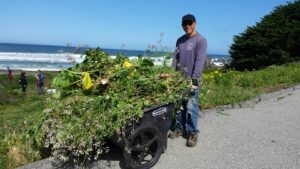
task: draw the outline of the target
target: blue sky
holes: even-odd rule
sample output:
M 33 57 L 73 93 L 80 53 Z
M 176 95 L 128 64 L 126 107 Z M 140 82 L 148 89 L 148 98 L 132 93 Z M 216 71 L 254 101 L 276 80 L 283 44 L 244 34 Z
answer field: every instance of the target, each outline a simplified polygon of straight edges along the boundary
M 70 1 L 64 0 L 0 0 L 0 42 L 15 43 L 60 45 L 65 45 L 70 42 L 74 46 L 86 44 L 92 47 L 111 48 L 117 49 L 122 47 L 127 49 L 142 50 L 146 49 L 150 43 L 156 45 L 162 31 L 165 33 L 162 44 L 173 50 L 175 46 L 176 39 L 184 33 L 181 27 L 181 17 L 189 12 L 197 17 L 197 31 L 208 39 L 208 53 L 213 54 L 228 54 L 229 47 L 232 42 L 233 36 L 243 32 L 247 26 L 251 26 L 260 21 L 263 16 L 271 12 L 278 5 L 286 4 L 287 0 L 211 0 L 207 1 L 195 0 L 121 0 L 74 0 Z

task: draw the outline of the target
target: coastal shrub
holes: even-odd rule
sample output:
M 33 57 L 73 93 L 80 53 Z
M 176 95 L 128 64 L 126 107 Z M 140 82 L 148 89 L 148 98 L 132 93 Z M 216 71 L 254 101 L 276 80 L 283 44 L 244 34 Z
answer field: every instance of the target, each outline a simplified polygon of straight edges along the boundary
M 234 36 L 233 43 L 230 47 L 230 54 L 231 60 L 230 67 L 238 70 L 242 70 L 249 69 L 247 70 L 259 69 L 264 68 L 273 64 L 280 65 L 291 62 L 300 60 L 300 0 L 295 0 L 294 2 L 289 2 L 285 5 L 278 6 L 269 14 L 263 17 L 261 21 L 253 26 L 248 27 L 246 30 L 238 35 Z

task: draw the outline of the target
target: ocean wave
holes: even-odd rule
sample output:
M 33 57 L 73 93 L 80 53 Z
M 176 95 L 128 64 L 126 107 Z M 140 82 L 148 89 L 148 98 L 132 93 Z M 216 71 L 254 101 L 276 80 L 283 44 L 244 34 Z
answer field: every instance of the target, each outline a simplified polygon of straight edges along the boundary
M 61 63 L 81 63 L 84 59 L 84 55 L 79 54 L 65 53 L 55 53 L 51 54 L 47 53 L 28 53 L 8 52 L 0 52 L 0 61 L 17 61 L 22 62 L 20 61 L 29 62 L 34 62 Z
M 56 63 L 38 62 L 29 62 L 7 61 L 0 61 L 0 70 L 4 70 L 8 68 L 6 67 L 9 67 L 14 70 L 51 70 L 56 71 L 62 69 L 67 69 L 67 68 L 75 66 L 75 64 L 63 63 Z
M 42 68 L 18 68 L 12 69 L 13 73 L 16 69 L 18 71 L 22 71 L 27 72 L 27 71 L 31 72 L 39 70 L 43 71 L 56 72 L 60 71 L 63 69 L 53 68 L 46 68 L 40 67 Z M 1 71 L 5 70 L 7 69 L 0 68 Z
M 3 70 L 9 67 L 12 69 L 18 70 L 31 71 L 39 70 L 56 71 L 63 69 L 64 69 L 75 66 L 77 63 L 81 63 L 84 59 L 85 56 L 80 54 L 63 53 L 59 54 L 39 53 L 30 53 L 4 52 L 0 52 L 0 70 Z M 169 60 L 166 62 L 164 61 L 164 57 L 147 57 L 153 61 L 154 65 L 163 65 L 165 62 L 167 65 L 171 65 L 171 61 Z M 138 57 L 136 56 L 129 56 L 128 58 L 131 60 L 138 59 Z M 72 58 L 74 62 L 69 62 L 71 61 L 67 58 Z M 116 56 L 115 56 L 111 56 L 109 57 L 116 58 Z

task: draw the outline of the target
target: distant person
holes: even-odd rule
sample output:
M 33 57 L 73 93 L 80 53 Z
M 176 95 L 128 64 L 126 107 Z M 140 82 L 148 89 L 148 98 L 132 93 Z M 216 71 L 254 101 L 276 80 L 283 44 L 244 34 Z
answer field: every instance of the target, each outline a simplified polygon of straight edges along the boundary
M 9 81 L 13 80 L 13 76 L 12 71 L 9 66 L 8 68 L 7 66 L 7 77 Z
M 19 80 L 19 84 L 21 85 L 22 89 L 22 93 L 25 94 L 26 93 L 27 83 L 27 77 L 25 72 L 22 72 Z
M 173 62 L 173 66 L 175 70 L 180 72 L 184 74 L 187 78 L 191 79 L 190 87 L 190 98 L 185 101 L 182 106 L 183 110 L 180 111 L 177 116 L 176 127 L 175 131 L 172 131 L 169 135 L 170 138 L 176 138 L 180 136 L 184 133 L 188 134 L 187 135 L 187 140 L 186 145 L 189 147 L 194 147 L 197 143 L 197 139 L 199 131 L 198 124 L 199 113 L 198 106 L 198 98 L 204 64 L 205 64 L 207 52 L 207 39 L 196 31 L 196 19 L 192 14 L 188 14 L 182 17 L 182 27 L 185 33 L 185 34 L 178 39 L 176 43 L 176 50 L 174 56 Z
M 38 89 L 38 93 L 40 96 L 43 92 L 44 80 L 45 77 L 44 74 L 42 74 L 41 70 L 38 70 L 38 71 L 36 75 L 36 84 Z

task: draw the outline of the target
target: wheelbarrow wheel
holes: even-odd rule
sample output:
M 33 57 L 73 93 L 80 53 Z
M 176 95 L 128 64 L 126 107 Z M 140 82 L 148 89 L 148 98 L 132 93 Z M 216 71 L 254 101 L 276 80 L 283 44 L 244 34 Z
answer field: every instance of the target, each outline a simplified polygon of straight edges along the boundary
M 163 151 L 163 140 L 161 132 L 154 126 L 140 126 L 127 138 L 124 149 L 123 153 L 125 162 L 127 166 L 133 169 L 148 169 L 155 165 L 156 163 L 159 159 Z

